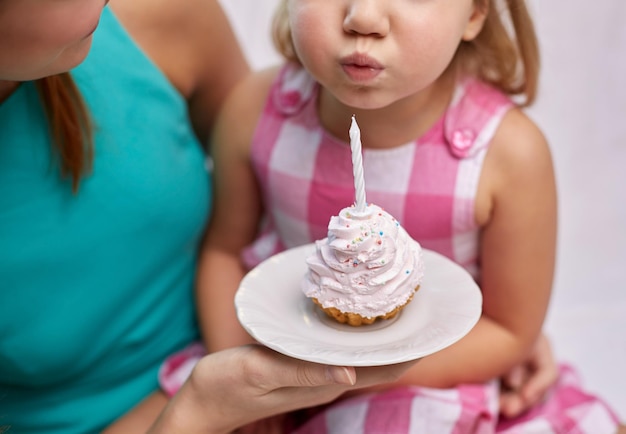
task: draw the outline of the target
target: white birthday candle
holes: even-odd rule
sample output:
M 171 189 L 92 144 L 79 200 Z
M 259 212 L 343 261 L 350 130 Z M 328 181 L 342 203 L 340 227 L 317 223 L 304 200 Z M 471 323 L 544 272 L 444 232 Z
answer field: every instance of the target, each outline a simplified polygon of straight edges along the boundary
M 362 156 L 362 148 L 360 130 L 358 126 L 354 115 L 353 115 L 349 132 L 352 156 L 353 172 L 356 195 L 356 212 L 364 212 L 366 205 L 366 197 L 364 183 Z

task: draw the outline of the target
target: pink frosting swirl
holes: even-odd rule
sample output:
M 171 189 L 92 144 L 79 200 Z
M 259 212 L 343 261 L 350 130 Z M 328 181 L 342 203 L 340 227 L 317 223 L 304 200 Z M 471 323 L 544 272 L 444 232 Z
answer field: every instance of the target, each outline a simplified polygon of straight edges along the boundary
M 344 208 L 338 215 L 331 218 L 328 228 L 328 237 L 316 242 L 316 251 L 307 260 L 308 269 L 302 284 L 303 291 L 307 297 L 315 298 L 325 307 L 333 307 L 345 313 L 355 313 L 368 318 L 383 315 L 406 303 L 423 278 L 423 263 L 420 244 L 413 240 L 395 218 L 378 206 L 370 204 L 363 213 L 357 213 L 354 207 Z

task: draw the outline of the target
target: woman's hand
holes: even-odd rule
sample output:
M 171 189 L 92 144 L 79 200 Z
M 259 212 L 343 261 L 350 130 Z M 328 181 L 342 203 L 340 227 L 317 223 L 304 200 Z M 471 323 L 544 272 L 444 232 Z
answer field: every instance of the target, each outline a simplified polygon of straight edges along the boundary
M 190 377 L 166 408 L 149 432 L 153 434 L 160 433 L 192 433 L 196 432 L 211 433 L 227 433 L 251 422 L 289 411 L 330 402 L 346 391 L 397 380 L 414 362 L 378 367 L 359 368 L 328 366 L 293 359 L 258 345 L 248 345 L 218 352 L 204 357 L 196 366 Z
M 519 415 L 543 400 L 547 392 L 555 383 L 558 377 L 558 369 L 550 347 L 550 343 L 544 334 L 541 334 L 528 358 L 523 363 L 516 366 L 501 378 L 500 411 L 502 415 L 511 418 Z

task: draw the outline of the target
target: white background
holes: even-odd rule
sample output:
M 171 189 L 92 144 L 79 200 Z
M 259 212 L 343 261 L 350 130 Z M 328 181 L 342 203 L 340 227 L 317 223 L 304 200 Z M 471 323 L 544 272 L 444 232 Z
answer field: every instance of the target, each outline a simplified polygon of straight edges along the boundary
M 622 419 L 626 419 L 626 85 L 626 0 L 576 0 L 562 1 L 528 0 L 536 23 L 542 51 L 542 68 L 539 100 L 528 112 L 540 126 L 551 144 L 556 168 L 560 202 L 558 258 L 554 294 L 547 321 L 547 331 L 552 340 L 557 357 L 577 367 L 588 389 L 603 396 L 616 410 Z M 221 0 L 252 66 L 259 69 L 280 61 L 272 46 L 269 35 L 269 23 L 277 0 Z

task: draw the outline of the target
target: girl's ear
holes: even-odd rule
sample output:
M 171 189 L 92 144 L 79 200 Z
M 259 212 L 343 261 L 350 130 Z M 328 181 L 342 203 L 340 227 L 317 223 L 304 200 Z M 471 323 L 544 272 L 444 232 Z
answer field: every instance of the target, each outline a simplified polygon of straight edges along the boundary
M 482 29 L 487 16 L 489 12 L 489 0 L 475 0 L 473 5 L 473 9 L 462 38 L 465 41 L 471 41 L 479 34 Z

